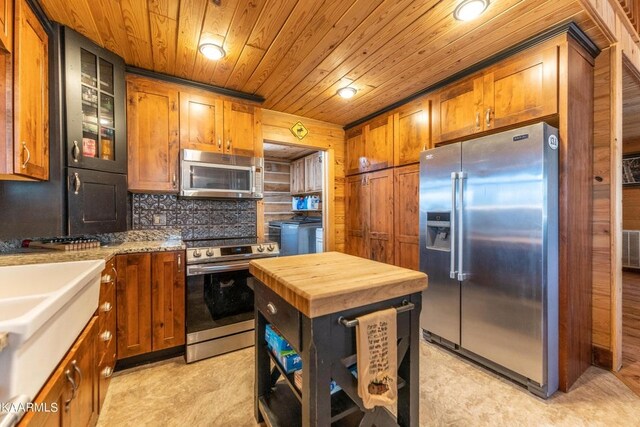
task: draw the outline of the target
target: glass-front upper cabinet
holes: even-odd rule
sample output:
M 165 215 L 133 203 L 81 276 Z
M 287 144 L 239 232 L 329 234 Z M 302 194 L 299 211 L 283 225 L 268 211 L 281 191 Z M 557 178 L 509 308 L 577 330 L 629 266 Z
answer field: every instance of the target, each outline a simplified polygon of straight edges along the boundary
M 68 28 L 64 28 L 65 56 L 65 82 L 67 153 L 67 165 L 71 167 L 127 174 L 126 143 L 124 61 L 116 55 L 96 45 L 88 39 Z

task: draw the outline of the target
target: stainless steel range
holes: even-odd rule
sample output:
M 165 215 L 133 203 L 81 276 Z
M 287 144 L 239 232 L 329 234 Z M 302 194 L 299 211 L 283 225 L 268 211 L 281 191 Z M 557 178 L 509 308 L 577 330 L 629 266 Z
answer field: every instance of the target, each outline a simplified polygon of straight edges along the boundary
M 261 241 L 255 238 L 195 240 L 185 242 L 187 246 L 187 290 L 186 313 L 187 335 L 185 358 L 188 363 L 254 345 L 254 314 L 253 277 L 249 272 L 249 262 L 253 259 L 276 256 L 280 254 L 278 243 Z

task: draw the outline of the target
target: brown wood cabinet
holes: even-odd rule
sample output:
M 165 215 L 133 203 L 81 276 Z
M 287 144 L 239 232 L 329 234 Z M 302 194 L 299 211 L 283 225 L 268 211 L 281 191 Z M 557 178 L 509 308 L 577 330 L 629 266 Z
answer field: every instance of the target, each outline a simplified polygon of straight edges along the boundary
M 130 191 L 175 193 L 179 191 L 178 185 L 179 161 L 179 142 L 178 91 L 170 86 L 164 83 L 127 75 L 127 124 L 128 146 L 128 187 Z
M 304 191 L 308 193 L 318 192 L 322 191 L 323 172 L 322 165 L 322 152 L 318 152 L 310 155 L 304 158 Z
M 419 163 L 406 166 L 394 169 L 394 215 L 393 219 L 394 227 L 394 246 L 395 264 L 398 266 L 412 269 L 419 270 Z
M 185 343 L 185 311 L 184 307 L 185 289 L 184 252 L 179 250 L 174 252 L 145 253 L 118 255 L 116 263 L 117 275 L 116 296 L 117 318 L 117 356 L 118 360 L 154 351 L 181 345 Z
M 386 263 L 393 263 L 393 237 L 394 233 L 393 216 L 394 197 L 393 192 L 393 168 L 356 176 L 347 177 L 346 196 L 347 202 L 346 234 L 346 252 L 358 256 Z
M 393 115 L 389 115 L 376 118 L 359 128 L 347 131 L 346 136 L 346 174 L 351 175 L 364 172 L 369 172 L 386 168 L 393 166 L 394 124 L 394 119 Z
M 422 99 L 413 102 L 401 107 L 394 115 L 394 162 L 395 166 L 399 166 L 418 162 L 420 152 L 427 149 L 432 148 L 431 141 L 431 99 Z
M 33 401 L 37 404 L 46 404 L 50 409 L 54 405 L 58 407 L 58 412 L 28 412 L 20 422 L 18 426 L 48 426 L 52 427 L 73 426 L 83 427 L 94 424 L 97 420 L 97 405 L 95 387 L 96 382 L 95 357 L 95 346 L 97 319 L 95 315 L 90 321 L 57 368 Z
M 298 159 L 291 162 L 290 175 L 290 190 L 291 194 L 296 195 L 301 194 L 305 192 L 305 162 L 303 157 L 302 159 Z
M 15 1 L 13 52 L 13 57 L 3 56 L 0 60 L 3 64 L 0 68 L 3 77 L 2 88 L 6 94 L 13 92 L 12 103 L 2 105 L 0 125 L 13 130 L 0 138 L 0 175 L 2 179 L 26 179 L 47 180 L 49 176 L 49 136 L 48 73 L 48 37 L 42 25 L 25 0 Z M 13 64 L 13 76 L 8 64 Z M 13 111 L 13 121 L 8 123 L 9 120 Z
M 0 0 L 0 49 L 11 53 L 13 46 L 13 6 L 14 0 Z
M 223 100 L 214 96 L 199 95 L 183 91 L 179 92 L 180 104 L 180 148 L 223 153 L 224 151 L 223 136 Z
M 451 84 L 438 92 L 434 99 L 432 122 L 433 139 L 434 143 L 466 137 L 473 134 L 531 121 L 558 113 L 558 45 L 552 44 L 546 47 L 515 56 L 465 80 Z
M 260 109 L 252 105 L 243 104 L 233 101 L 224 101 L 224 149 L 226 153 L 237 155 L 250 156 L 254 156 L 256 151 L 256 145 L 262 142 L 260 113 Z

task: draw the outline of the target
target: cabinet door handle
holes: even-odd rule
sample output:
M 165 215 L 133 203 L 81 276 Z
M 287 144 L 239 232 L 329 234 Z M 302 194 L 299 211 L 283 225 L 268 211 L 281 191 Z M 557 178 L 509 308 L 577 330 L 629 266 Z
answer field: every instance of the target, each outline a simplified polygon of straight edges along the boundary
M 227 142 L 226 147 L 227 151 L 230 151 L 231 149 L 231 139 L 228 139 Z
M 112 333 L 111 332 L 107 330 L 101 334 L 100 335 L 101 340 L 105 342 L 106 342 L 110 341 L 112 337 Z
M 72 377 L 71 372 L 68 368 L 65 372 L 65 374 L 67 381 L 71 384 L 72 388 L 72 393 L 71 397 L 64 402 L 65 408 L 65 412 L 68 412 L 71 401 L 76 397 L 78 385 L 77 384 Z
M 114 275 L 113 276 L 114 279 L 113 280 L 115 283 L 117 280 L 117 274 L 118 274 L 116 269 L 113 265 L 111 268 L 111 269 Z
M 218 137 L 218 149 L 221 150 L 222 148 L 222 138 L 220 137 Z
M 105 284 L 110 283 L 113 281 L 113 280 L 110 274 L 104 274 L 101 279 L 101 283 Z
M 491 108 L 487 108 L 485 116 L 486 126 L 489 127 L 491 126 Z
M 101 372 L 102 377 L 105 378 L 109 378 L 111 377 L 113 373 L 113 369 L 109 366 L 106 366 Z
M 30 160 L 30 152 L 25 141 L 22 142 L 23 151 L 27 152 L 26 153 L 26 158 L 24 161 L 22 165 L 22 169 L 26 169 L 26 166 Z
M 177 187 L 177 179 L 175 171 L 172 176 L 172 187 L 175 188 Z
M 481 128 L 480 127 L 480 112 L 476 112 L 476 120 L 475 124 L 477 129 Z
M 103 303 L 101 307 L 100 308 L 101 312 L 106 313 L 110 312 L 112 309 L 112 305 L 111 303 L 107 301 L 108 302 Z
M 74 370 L 78 375 L 79 379 L 77 383 L 78 385 L 82 383 L 83 377 L 81 369 L 78 367 L 76 359 L 72 361 L 72 366 L 74 369 Z
M 79 141 L 75 140 L 73 142 L 72 154 L 73 160 L 74 162 L 78 162 L 79 158 L 80 148 L 79 150 L 78 142 Z
M 74 173 L 74 194 L 78 195 L 82 184 L 78 173 Z
M 275 315 L 276 314 L 278 310 L 277 309 L 273 303 L 269 302 L 267 305 L 267 310 L 271 315 Z
M 181 270 L 181 263 L 182 265 L 181 258 L 181 254 L 178 254 L 177 257 L 177 262 L 178 272 L 182 271 Z

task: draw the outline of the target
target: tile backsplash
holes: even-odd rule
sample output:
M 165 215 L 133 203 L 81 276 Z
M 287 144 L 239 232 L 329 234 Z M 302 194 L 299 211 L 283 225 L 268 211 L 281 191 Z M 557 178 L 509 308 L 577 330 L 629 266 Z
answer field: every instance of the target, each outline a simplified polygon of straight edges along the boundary
M 228 238 L 256 236 L 256 226 L 256 202 L 252 200 L 184 199 L 173 195 L 136 194 L 131 194 L 131 225 L 133 230 L 148 229 L 180 229 L 183 239 Z

